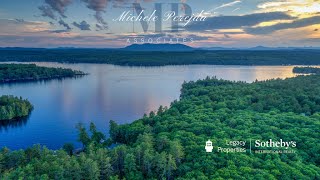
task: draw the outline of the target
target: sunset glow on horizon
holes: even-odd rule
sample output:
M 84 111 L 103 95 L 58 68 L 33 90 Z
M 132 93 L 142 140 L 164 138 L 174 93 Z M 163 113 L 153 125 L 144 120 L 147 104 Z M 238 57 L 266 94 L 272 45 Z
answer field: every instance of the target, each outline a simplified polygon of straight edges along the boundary
M 185 38 L 193 39 L 193 42 L 189 41 L 184 43 L 194 47 L 253 47 L 257 46 L 280 47 L 320 47 L 320 2 L 316 0 L 241 0 L 204 0 L 200 2 L 195 0 L 175 0 L 170 3 L 185 3 L 192 8 L 192 13 L 196 14 L 203 11 L 207 19 L 203 22 L 191 22 L 177 32 L 171 32 L 171 22 L 162 22 L 163 32 L 155 32 L 155 22 L 148 22 L 148 32 L 144 32 L 140 22 L 116 22 L 112 21 L 125 11 L 132 11 L 134 15 L 138 15 L 134 12 L 132 3 L 138 2 L 134 0 L 36 0 L 25 1 L 13 0 L 2 0 L 0 8 L 0 47 L 46 47 L 50 48 L 59 47 L 111 48 L 123 47 L 128 45 L 128 38 L 136 38 L 153 39 L 162 38 L 166 39 L 175 38 L 181 39 Z M 166 0 L 141 0 L 139 2 L 146 15 L 150 15 L 155 8 L 155 3 L 162 3 L 162 14 L 172 9 Z M 180 4 L 180 15 L 184 13 L 184 5 Z

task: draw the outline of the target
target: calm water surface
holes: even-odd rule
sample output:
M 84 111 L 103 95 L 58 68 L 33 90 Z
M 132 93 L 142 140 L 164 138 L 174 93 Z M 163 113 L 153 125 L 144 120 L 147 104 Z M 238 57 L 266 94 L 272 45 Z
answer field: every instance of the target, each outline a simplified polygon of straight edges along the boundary
M 186 81 L 202 79 L 208 76 L 215 76 L 219 78 L 230 80 L 238 80 L 251 82 L 257 79 L 262 80 L 274 78 L 283 78 L 296 76 L 292 73 L 292 66 L 223 66 L 201 65 L 154 67 L 124 67 L 111 65 L 97 64 L 70 64 L 48 63 L 35 63 L 42 66 L 70 68 L 90 73 L 90 75 L 75 79 L 54 80 L 42 82 L 16 83 L 7 85 L 0 85 L 0 95 L 9 95 L 21 96 L 31 101 L 35 108 L 29 118 L 21 121 L 8 124 L 0 124 L 0 148 L 6 146 L 12 149 L 16 149 L 25 148 L 34 144 L 39 144 L 44 145 L 52 149 L 57 149 L 67 142 L 71 142 L 80 148 L 80 144 L 77 141 L 77 132 L 75 128 L 77 123 L 84 123 L 87 127 L 90 122 L 94 122 L 101 131 L 108 135 L 108 126 L 109 120 L 114 120 L 120 124 L 129 123 L 143 116 L 143 114 L 157 109 L 161 105 L 167 106 L 174 100 L 179 98 L 180 90 L 182 83 Z

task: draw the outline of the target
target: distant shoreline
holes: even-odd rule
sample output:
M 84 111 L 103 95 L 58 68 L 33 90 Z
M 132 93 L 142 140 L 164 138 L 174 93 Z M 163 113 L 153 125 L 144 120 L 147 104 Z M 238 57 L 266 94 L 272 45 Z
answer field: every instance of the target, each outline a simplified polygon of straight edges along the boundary
M 215 50 L 173 51 L 140 51 L 92 49 L 20 49 L 10 50 L 0 49 L 0 62 L 48 62 L 71 63 L 86 63 L 109 64 L 124 66 L 156 66 L 179 65 L 235 65 L 258 66 L 272 66 L 305 65 L 320 65 L 320 50 L 273 50 L 263 51 L 241 50 Z

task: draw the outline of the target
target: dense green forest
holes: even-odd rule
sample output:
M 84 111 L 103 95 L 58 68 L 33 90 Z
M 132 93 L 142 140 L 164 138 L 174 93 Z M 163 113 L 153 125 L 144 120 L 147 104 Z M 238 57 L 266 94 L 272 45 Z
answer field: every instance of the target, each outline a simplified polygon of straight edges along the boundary
M 305 74 L 320 74 L 320 68 L 312 67 L 294 67 L 293 70 L 294 73 Z
M 77 126 L 79 133 L 79 141 L 83 144 L 84 152 L 74 154 L 73 144 L 66 144 L 62 150 L 54 151 L 38 145 L 25 150 L 13 151 L 3 148 L 0 152 L 0 173 L 3 179 L 123 179 L 195 179 L 199 180 L 218 179 L 280 179 L 284 180 L 299 179 L 320 179 L 320 76 L 316 75 L 300 76 L 284 80 L 278 79 L 251 83 L 226 81 L 213 78 L 208 78 L 194 82 L 184 83 L 181 92 L 181 97 L 179 101 L 174 101 L 169 108 L 161 107 L 157 110 L 130 124 L 118 125 L 110 120 L 110 138 L 106 139 L 103 133 L 97 131 L 93 123 L 88 130 L 82 125 Z M 217 152 L 216 146 L 224 146 L 226 141 L 235 140 L 248 140 L 250 139 L 296 141 L 297 145 L 294 149 L 297 153 L 287 154 L 259 154 L 247 152 L 243 153 L 229 153 Z M 212 140 L 215 150 L 211 153 L 205 153 L 205 143 L 208 139 Z M 247 143 L 245 148 L 250 148 Z
M 69 69 L 57 68 L 41 67 L 37 66 L 34 64 L 0 64 L 0 83 L 8 82 L 23 81 L 42 80 L 60 78 L 68 77 L 72 77 L 80 75 L 84 75 L 84 73 L 80 71 L 76 71 Z
M 320 65 L 320 50 L 273 50 L 267 51 L 235 50 L 220 50 L 214 51 L 202 50 L 198 50 L 182 52 L 156 52 L 147 51 L 143 52 L 106 49 L 22 49 L 0 49 L 0 61 L 17 61 L 28 62 L 32 61 L 49 62 L 89 63 L 105 63 L 118 65 L 139 66 L 151 66 L 174 65 L 200 64 L 221 65 Z
M 36 145 L 25 150 L 13 151 L 3 148 L 0 152 L 0 173 L 3 179 L 133 179 L 285 179 L 320 179 L 320 96 L 320 76 L 316 75 L 310 76 L 299 76 L 295 78 L 270 80 L 248 84 L 244 82 L 233 82 L 211 78 L 183 84 L 180 100 L 172 102 L 170 108 L 160 107 L 157 112 L 152 112 L 131 124 L 117 125 L 114 121 L 110 121 L 110 138 L 106 139 L 104 134 L 97 131 L 94 124 L 90 125 L 89 132 L 80 123 L 77 127 L 79 134 L 79 141 L 83 143 L 84 151 L 75 154 L 73 144 L 66 144 L 62 150 L 55 151 Z M 297 145 L 294 149 L 297 153 L 289 154 L 222 153 L 216 152 L 206 153 L 204 147 L 209 138 L 215 146 L 224 146 L 226 140 L 246 140 L 251 139 L 296 141 Z
M 23 100 L 20 96 L 20 98 L 12 96 L 5 96 L 5 95 L 0 97 L 0 121 L 6 120 L 10 120 L 14 119 L 28 116 L 31 111 L 33 108 L 32 104 L 27 100 Z

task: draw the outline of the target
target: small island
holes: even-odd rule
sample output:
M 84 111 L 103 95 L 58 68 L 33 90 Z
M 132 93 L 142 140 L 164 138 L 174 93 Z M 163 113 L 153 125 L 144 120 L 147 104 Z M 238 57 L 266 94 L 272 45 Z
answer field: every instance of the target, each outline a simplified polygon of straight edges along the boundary
M 320 68 L 312 67 L 294 67 L 293 69 L 293 73 L 302 74 L 320 74 Z
M 27 100 L 25 100 L 20 97 L 21 98 L 15 97 L 10 95 L 10 96 L 5 95 L 0 97 L 0 121 L 7 120 L 11 120 L 20 118 L 25 117 L 29 115 L 33 108 L 33 105 Z
M 83 72 L 70 69 L 59 68 L 43 67 L 38 66 L 34 64 L 0 64 L 0 83 L 16 82 L 21 81 L 32 81 L 43 80 L 56 79 L 70 77 L 74 77 L 78 76 L 87 75 Z

